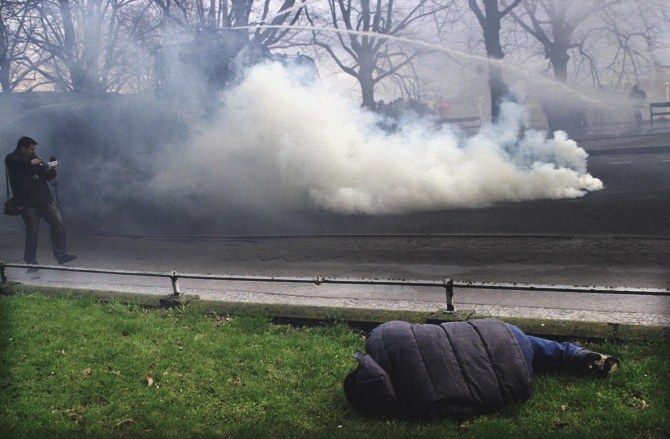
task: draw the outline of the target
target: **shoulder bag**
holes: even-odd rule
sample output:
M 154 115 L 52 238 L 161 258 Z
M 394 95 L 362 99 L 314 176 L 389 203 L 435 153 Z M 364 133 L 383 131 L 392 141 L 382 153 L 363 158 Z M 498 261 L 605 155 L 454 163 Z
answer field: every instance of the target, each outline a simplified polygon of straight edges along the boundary
M 14 197 L 10 197 L 10 187 L 7 166 L 6 169 L 6 181 L 7 199 L 4 204 L 4 214 L 7 215 L 14 216 L 21 215 L 23 212 L 25 207 L 20 204 Z

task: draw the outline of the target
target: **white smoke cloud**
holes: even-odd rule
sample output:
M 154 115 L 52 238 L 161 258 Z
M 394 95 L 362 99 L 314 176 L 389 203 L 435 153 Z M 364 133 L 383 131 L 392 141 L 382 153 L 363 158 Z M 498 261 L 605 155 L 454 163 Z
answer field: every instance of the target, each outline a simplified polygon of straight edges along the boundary
M 314 207 L 338 213 L 388 214 L 414 211 L 487 206 L 498 202 L 579 197 L 603 187 L 602 182 L 587 172 L 587 153 L 563 133 L 558 131 L 549 139 L 544 132 L 523 129 L 525 117 L 523 106 L 512 102 L 504 104 L 500 124 L 482 127 L 478 134 L 469 137 L 453 127 L 436 125 L 428 120 L 403 120 L 395 133 L 388 133 L 378 126 L 379 116 L 364 110 L 322 81 L 306 85 L 304 78 L 276 63 L 266 63 L 251 69 L 243 82 L 224 96 L 225 107 L 217 121 L 201 129 L 189 144 L 162 165 L 152 184 L 153 188 L 180 200 L 192 200 L 193 207 L 206 205 L 208 209 L 255 208 L 290 210 Z

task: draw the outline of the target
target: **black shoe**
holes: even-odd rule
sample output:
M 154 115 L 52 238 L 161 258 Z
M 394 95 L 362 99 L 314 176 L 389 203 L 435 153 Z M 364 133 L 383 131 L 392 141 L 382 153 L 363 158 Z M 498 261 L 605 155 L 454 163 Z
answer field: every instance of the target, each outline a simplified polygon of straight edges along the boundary
M 618 358 L 613 356 L 592 352 L 586 352 L 581 359 L 581 366 L 583 370 L 596 376 L 602 378 L 604 378 L 618 371 L 620 367 L 620 362 Z
M 78 258 L 77 257 L 76 255 L 66 254 L 65 255 L 58 257 L 57 260 L 59 264 L 65 264 L 74 260 Z

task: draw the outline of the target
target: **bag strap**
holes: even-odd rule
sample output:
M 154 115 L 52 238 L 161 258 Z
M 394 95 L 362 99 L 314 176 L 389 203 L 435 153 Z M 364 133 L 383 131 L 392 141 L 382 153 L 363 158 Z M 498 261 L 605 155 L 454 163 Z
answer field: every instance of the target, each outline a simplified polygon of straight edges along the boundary
M 9 200 L 10 196 L 10 187 L 8 174 L 8 170 L 6 165 L 5 164 L 6 176 L 6 184 L 7 200 Z

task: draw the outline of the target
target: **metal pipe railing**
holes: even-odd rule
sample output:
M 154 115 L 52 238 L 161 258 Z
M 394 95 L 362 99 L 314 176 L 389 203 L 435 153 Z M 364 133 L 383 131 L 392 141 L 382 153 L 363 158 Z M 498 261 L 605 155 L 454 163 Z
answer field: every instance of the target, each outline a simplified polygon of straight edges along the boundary
M 597 293 L 602 294 L 650 295 L 651 296 L 670 296 L 670 289 L 656 288 L 632 287 L 587 286 L 564 285 L 554 284 L 553 285 L 541 284 L 506 283 L 484 282 L 475 282 L 462 281 L 458 282 L 453 282 L 455 286 L 465 289 L 490 289 L 507 290 L 528 291 L 551 292 Z
M 409 286 L 420 287 L 439 287 L 445 289 L 446 297 L 447 311 L 454 311 L 453 301 L 455 288 L 472 289 L 514 290 L 521 291 L 588 293 L 641 295 L 662 296 L 670 296 L 670 289 L 654 288 L 588 286 L 534 284 L 456 281 L 448 278 L 439 280 L 387 279 L 363 278 L 345 278 L 318 276 L 310 277 L 286 276 L 234 275 L 179 273 L 175 271 L 168 272 L 137 271 L 61 266 L 19 264 L 7 263 L 0 261 L 0 276 L 3 283 L 8 281 L 5 268 L 32 268 L 59 271 L 64 271 L 100 274 L 171 278 L 173 290 L 173 297 L 178 298 L 181 294 L 178 279 L 188 279 L 253 282 L 290 283 L 308 283 L 317 285 L 326 284 Z

